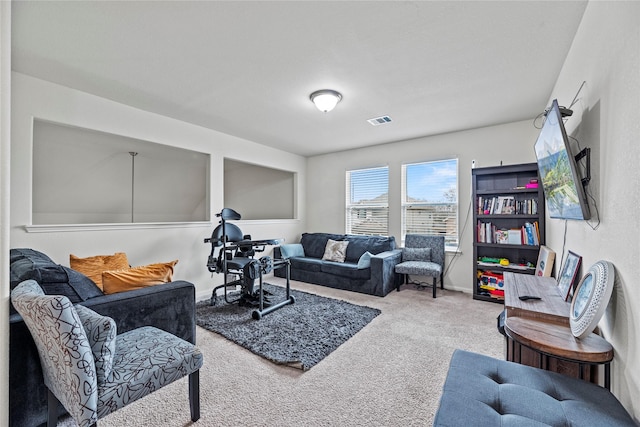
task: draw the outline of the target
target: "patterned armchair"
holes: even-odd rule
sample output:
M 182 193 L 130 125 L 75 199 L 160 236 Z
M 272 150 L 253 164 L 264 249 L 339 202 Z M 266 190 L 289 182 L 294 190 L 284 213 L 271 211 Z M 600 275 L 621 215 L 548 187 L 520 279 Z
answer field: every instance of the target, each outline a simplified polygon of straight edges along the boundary
M 444 290 L 443 280 L 443 276 L 445 261 L 445 240 L 443 235 L 427 235 L 407 234 L 405 238 L 405 246 L 402 250 L 402 262 L 395 266 L 395 272 L 399 274 L 403 274 L 405 278 L 405 283 L 409 283 L 409 275 L 433 277 L 432 287 L 433 289 L 433 298 L 436 298 L 436 282 L 438 277 L 440 280 L 440 287 Z M 423 282 L 412 282 L 420 286 L 424 286 Z
M 141 327 L 117 336 L 115 322 L 110 318 L 99 314 L 83 306 L 74 306 L 67 297 L 58 295 L 45 295 L 36 281 L 28 280 L 19 284 L 11 293 L 12 303 L 23 318 L 36 344 L 43 369 L 44 381 L 49 393 L 49 413 L 48 426 L 56 426 L 58 400 L 81 427 L 96 425 L 98 419 L 182 377 L 189 375 L 189 397 L 192 422 L 200 418 L 199 399 L 199 370 L 203 362 L 202 354 L 197 347 L 171 334 L 153 327 Z

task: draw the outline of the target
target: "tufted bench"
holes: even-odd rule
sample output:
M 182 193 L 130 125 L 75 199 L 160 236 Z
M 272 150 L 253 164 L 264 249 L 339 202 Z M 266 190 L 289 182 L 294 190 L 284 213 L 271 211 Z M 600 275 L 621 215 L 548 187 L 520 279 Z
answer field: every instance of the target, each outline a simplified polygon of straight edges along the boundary
M 594 384 L 560 374 L 493 358 L 486 356 L 457 349 L 452 356 L 439 407 L 434 420 L 434 426 L 546 426 L 625 426 L 636 427 L 635 423 L 614 395 L 607 390 Z

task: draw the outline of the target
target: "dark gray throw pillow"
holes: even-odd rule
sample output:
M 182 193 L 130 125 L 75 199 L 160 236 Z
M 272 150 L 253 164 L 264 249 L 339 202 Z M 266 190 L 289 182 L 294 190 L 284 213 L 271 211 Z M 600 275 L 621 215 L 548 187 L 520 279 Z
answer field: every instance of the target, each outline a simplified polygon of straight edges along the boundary
M 402 253 L 402 262 L 409 261 L 420 261 L 427 262 L 431 261 L 431 248 L 403 248 Z
M 10 249 L 10 257 L 12 261 L 10 265 L 10 289 L 14 288 L 22 281 L 31 279 L 36 281 L 47 295 L 64 295 L 73 303 L 84 301 L 103 294 L 94 282 L 83 274 L 64 266 L 57 264 L 43 253 L 30 249 Z

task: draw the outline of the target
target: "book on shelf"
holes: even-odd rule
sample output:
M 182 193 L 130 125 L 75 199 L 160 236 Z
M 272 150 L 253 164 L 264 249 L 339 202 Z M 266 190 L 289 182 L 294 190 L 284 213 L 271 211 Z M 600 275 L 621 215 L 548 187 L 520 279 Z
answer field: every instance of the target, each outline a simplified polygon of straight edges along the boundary
M 522 231 L 519 227 L 518 229 L 510 229 L 508 232 L 508 242 L 509 244 L 520 245 L 523 243 L 522 238 Z
M 539 229 L 538 221 L 532 223 L 527 222 L 519 228 L 506 229 L 504 228 L 498 228 L 493 222 L 485 222 L 478 220 L 476 234 L 476 240 L 478 243 L 524 245 L 537 246 L 540 244 Z
M 514 214 L 537 215 L 538 211 L 538 203 L 537 199 L 516 200 L 515 196 L 498 196 L 488 197 L 478 196 L 476 201 L 477 213 L 479 215 L 498 215 L 502 214 L 509 215 Z

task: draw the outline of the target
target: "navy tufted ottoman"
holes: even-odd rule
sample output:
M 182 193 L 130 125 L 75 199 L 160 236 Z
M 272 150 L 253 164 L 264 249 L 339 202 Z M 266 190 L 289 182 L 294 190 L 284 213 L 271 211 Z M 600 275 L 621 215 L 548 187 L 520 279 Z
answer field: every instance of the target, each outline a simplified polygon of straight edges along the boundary
M 614 395 L 605 389 L 591 383 L 552 372 L 501 360 L 457 349 L 452 356 L 439 407 L 434 420 L 434 426 L 568 426 L 625 426 L 636 427 L 635 423 Z

